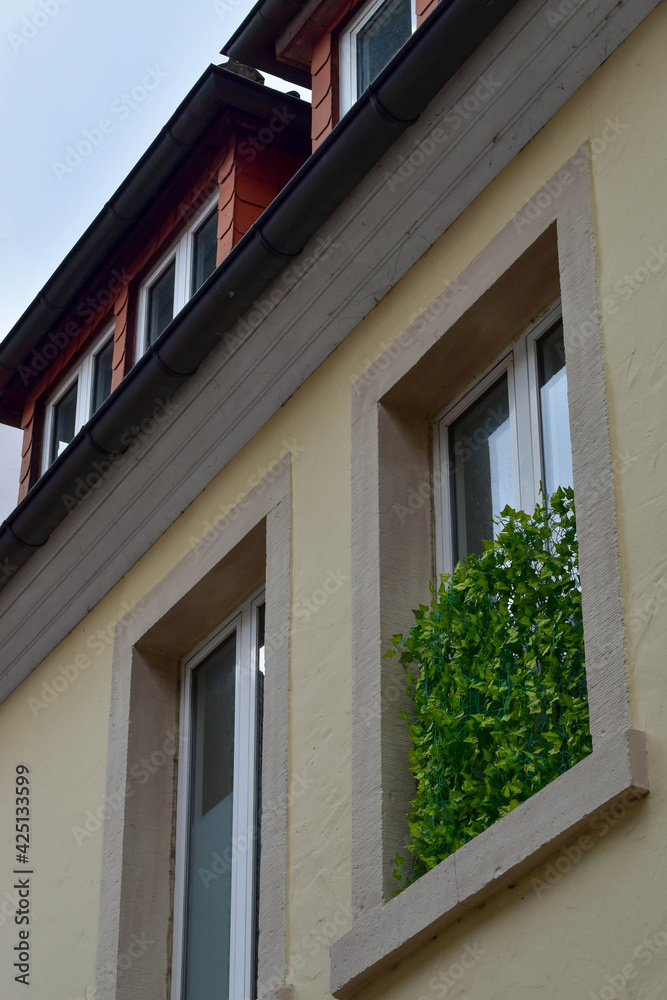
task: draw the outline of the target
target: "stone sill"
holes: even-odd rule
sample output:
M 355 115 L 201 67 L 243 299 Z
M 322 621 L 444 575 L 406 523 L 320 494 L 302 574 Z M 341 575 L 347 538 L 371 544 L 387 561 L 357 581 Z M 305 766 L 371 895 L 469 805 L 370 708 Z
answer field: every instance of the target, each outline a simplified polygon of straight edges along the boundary
M 623 799 L 626 803 L 643 797 L 649 790 L 645 733 L 628 730 L 608 740 L 578 764 L 489 827 L 400 894 L 377 909 L 358 915 L 350 931 L 331 946 L 331 993 L 338 998 L 351 998 L 427 943 L 451 923 L 465 915 L 497 891 L 545 861 L 554 851 L 588 826 L 594 816 Z

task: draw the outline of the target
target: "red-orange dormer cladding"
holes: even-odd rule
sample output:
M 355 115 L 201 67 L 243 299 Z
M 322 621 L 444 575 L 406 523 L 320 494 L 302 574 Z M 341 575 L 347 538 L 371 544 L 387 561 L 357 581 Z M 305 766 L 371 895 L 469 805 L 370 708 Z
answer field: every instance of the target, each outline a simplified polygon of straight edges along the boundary
M 198 148 L 160 194 L 154 206 L 137 225 L 130 238 L 109 258 L 108 263 L 55 329 L 48 343 L 52 349 L 34 352 L 20 370 L 23 440 L 19 502 L 40 476 L 42 435 L 46 404 L 58 386 L 79 363 L 84 354 L 112 322 L 114 333 L 112 392 L 134 364 L 134 337 L 138 295 L 142 281 L 212 194 L 218 188 L 218 234 L 217 261 L 219 265 L 307 158 L 309 147 L 307 137 L 292 129 L 291 114 L 277 103 L 276 112 L 283 115 L 277 127 L 247 114 L 235 114 L 210 130 Z
M 298 66 L 311 50 L 310 69 L 312 84 L 312 147 L 314 151 L 339 121 L 338 68 L 338 43 L 340 35 L 353 14 L 369 0 L 345 0 L 341 3 L 323 0 L 304 23 L 285 36 L 286 41 L 278 40 L 276 51 L 277 58 Z M 437 4 L 438 0 L 416 0 L 416 17 L 418 26 Z

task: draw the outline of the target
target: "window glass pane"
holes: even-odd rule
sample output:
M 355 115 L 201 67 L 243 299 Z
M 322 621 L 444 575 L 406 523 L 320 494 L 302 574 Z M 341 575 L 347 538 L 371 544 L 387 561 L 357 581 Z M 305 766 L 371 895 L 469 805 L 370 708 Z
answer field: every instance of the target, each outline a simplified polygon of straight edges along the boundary
M 217 207 L 212 212 L 206 220 L 196 231 L 193 238 L 192 277 L 191 286 L 193 295 L 216 268 L 217 237 Z
M 113 349 L 113 337 L 98 351 L 93 360 L 93 382 L 92 391 L 91 414 L 95 412 L 110 394 L 111 390 Z
M 261 843 L 261 815 L 262 781 L 263 723 L 264 693 L 265 661 L 265 643 L 264 634 L 265 612 L 265 604 L 261 604 L 257 609 L 257 748 L 255 773 L 256 777 L 256 795 L 255 814 L 256 818 L 255 863 L 255 919 L 259 910 Z M 253 939 L 254 950 L 253 971 L 253 984 L 257 985 L 258 971 L 257 961 L 259 928 L 256 918 Z
M 185 993 L 187 1000 L 229 1000 L 229 982 L 231 895 L 233 857 L 232 848 L 235 685 L 237 637 L 233 632 L 221 646 L 193 671 L 191 759 L 191 790 L 188 865 L 188 896 L 186 930 Z M 231 859 L 229 864 L 217 863 L 215 880 L 202 877 L 202 872 L 210 872 L 216 856 Z
M 361 95 L 398 50 L 411 35 L 411 0 L 387 0 L 356 33 L 357 89 L 357 96 Z
M 78 379 L 53 407 L 53 425 L 50 454 L 50 464 L 56 459 L 73 438 L 76 432 L 76 415 L 78 388 Z
M 559 486 L 568 487 L 573 486 L 571 447 L 567 395 L 567 383 L 562 323 L 560 323 L 537 342 L 544 486 L 548 498 Z
M 498 529 L 491 519 L 498 516 L 505 506 L 514 502 L 514 491 L 507 377 L 505 375 L 499 382 L 478 400 L 457 420 L 449 426 L 450 467 L 452 471 L 452 495 L 454 563 L 472 553 L 482 554 L 484 541 L 494 537 Z
M 148 294 L 147 331 L 147 342 L 150 347 L 172 320 L 174 313 L 175 262 L 174 260 L 150 288 Z

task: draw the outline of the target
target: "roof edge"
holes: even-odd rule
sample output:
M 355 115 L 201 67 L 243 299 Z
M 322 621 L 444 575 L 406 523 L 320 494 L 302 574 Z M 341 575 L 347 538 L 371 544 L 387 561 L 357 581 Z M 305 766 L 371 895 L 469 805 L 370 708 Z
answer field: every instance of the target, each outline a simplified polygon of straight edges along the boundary
M 303 101 L 211 64 L 207 68 L 148 148 L 60 264 L 38 294 L 0 344 L 0 394 L 29 354 L 67 312 L 113 251 L 128 234 L 163 186 L 182 164 L 212 124 L 230 109 L 258 114 L 263 108 L 270 111 L 277 99 L 290 105 L 296 116 L 291 126 L 309 132 L 310 107 Z M 0 420 L 5 415 L 0 408 Z
M 390 147 L 411 124 L 519 0 L 489 0 L 481 13 L 474 0 L 445 0 L 421 26 L 279 194 L 153 345 L 0 527 L 0 590 L 5 586 L 66 517 L 70 509 L 99 483 L 101 460 L 110 464 L 139 436 L 141 424 L 191 376 L 224 336 L 301 250 Z

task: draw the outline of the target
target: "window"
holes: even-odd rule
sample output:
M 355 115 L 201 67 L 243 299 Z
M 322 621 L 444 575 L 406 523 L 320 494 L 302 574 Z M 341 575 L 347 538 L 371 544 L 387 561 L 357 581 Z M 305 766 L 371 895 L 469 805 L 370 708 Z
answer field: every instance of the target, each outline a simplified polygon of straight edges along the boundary
M 109 395 L 111 391 L 113 350 L 113 331 L 109 328 L 76 370 L 47 405 L 45 424 L 45 446 L 43 450 L 43 472 L 50 466 Z
M 558 307 L 551 308 L 545 317 L 524 334 L 486 375 L 444 412 L 436 424 L 436 483 L 441 485 L 436 521 L 440 520 L 439 568 L 450 573 L 456 563 L 470 553 L 482 554 L 484 540 L 495 537 L 500 527 L 494 522 L 506 505 L 531 512 L 538 501 L 540 483 L 548 497 L 560 486 L 573 486 L 563 329 Z
M 412 0 L 377 0 L 365 6 L 349 25 L 340 40 L 340 115 L 344 114 L 367 88 L 409 37 L 416 27 L 416 15 Z
M 234 1000 L 255 995 L 256 875 L 257 868 L 259 780 L 264 668 L 264 596 L 256 596 L 183 663 L 181 725 L 183 751 L 179 769 L 177 824 L 173 1000 Z
M 355 382 L 352 401 L 352 586 L 359 599 L 352 613 L 353 705 L 352 887 L 355 915 L 352 929 L 331 945 L 331 993 L 348 999 L 386 974 L 455 921 L 544 862 L 601 811 L 641 798 L 649 791 L 645 734 L 631 728 L 614 492 L 596 278 L 596 261 L 587 152 L 581 148 L 562 168 L 569 185 L 528 228 L 509 220 L 457 277 Z M 401 713 L 410 713 L 403 663 L 382 659 L 393 635 L 410 627 L 415 607 L 430 600 L 429 586 L 446 548 L 474 549 L 505 495 L 517 497 L 527 507 L 541 478 L 549 491 L 572 475 L 576 493 L 579 557 L 592 753 L 461 847 L 395 898 L 394 859 L 406 842 L 406 817 L 415 789 L 406 763 L 411 746 Z M 562 301 L 562 324 L 551 311 L 556 300 Z M 541 191 L 529 193 L 539 205 L 554 178 Z M 433 463 L 433 425 L 441 469 Z M 523 331 L 539 315 L 545 323 Z
M 136 353 L 137 359 L 155 342 L 181 308 L 215 270 L 217 247 L 217 192 L 208 202 L 178 242 L 169 251 L 147 277 L 140 291 L 138 317 L 138 329 Z
M 100 895 L 104 901 L 99 920 L 100 956 L 97 990 L 130 997 L 165 996 L 165 983 L 171 983 L 169 996 L 182 1000 L 183 966 L 187 966 L 186 881 L 191 818 L 197 850 L 197 823 L 216 820 L 215 805 L 197 820 L 197 806 L 230 793 L 205 772 L 211 758 L 230 765 L 228 749 L 209 727 L 210 715 L 196 715 L 197 704 L 207 706 L 209 693 L 224 693 L 224 645 L 235 629 L 239 648 L 235 677 L 233 795 L 246 802 L 246 824 L 227 857 L 224 843 L 214 848 L 221 860 L 212 858 L 208 893 L 212 902 L 227 878 L 232 883 L 236 944 L 214 929 L 203 928 L 211 953 L 222 951 L 234 960 L 256 992 L 235 985 L 230 1000 L 287 996 L 287 826 L 290 772 L 288 757 L 289 711 L 289 629 L 291 602 L 291 467 L 290 462 L 258 483 L 232 511 L 228 527 L 217 526 L 144 596 L 115 631 L 112 664 L 106 802 L 123 804 L 105 815 Z M 252 720 L 261 775 L 255 771 L 255 799 L 261 802 L 261 851 L 256 849 L 252 787 L 236 780 L 243 759 L 252 782 Z M 142 933 L 154 943 L 138 961 L 128 962 Z M 227 996 L 228 980 L 206 995 L 214 999 Z M 141 760 L 149 757 L 153 767 L 148 780 Z M 254 909 L 248 878 L 254 878 L 257 905 Z M 193 726 L 200 736 L 194 740 L 180 728 Z M 254 674 L 257 717 L 251 711 Z M 245 915 L 237 921 L 239 892 Z M 199 781 L 193 776 L 199 751 Z M 199 958 L 195 940 L 190 962 Z M 203 662 L 218 650 L 218 661 Z M 265 617 L 260 594 L 265 594 Z

